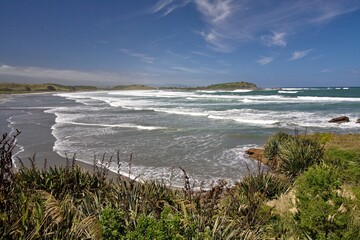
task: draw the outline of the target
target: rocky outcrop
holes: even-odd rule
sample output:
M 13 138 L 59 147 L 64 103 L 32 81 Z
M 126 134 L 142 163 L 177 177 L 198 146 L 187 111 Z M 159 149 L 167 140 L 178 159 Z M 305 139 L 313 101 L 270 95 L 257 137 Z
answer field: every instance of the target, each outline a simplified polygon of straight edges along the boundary
M 358 118 L 356 122 L 356 123 L 360 123 L 360 118 Z
M 328 121 L 331 123 L 343 123 L 350 122 L 349 118 L 346 116 L 340 116 L 342 117 L 337 117 L 330 120 Z
M 270 162 L 269 161 L 268 159 L 264 157 L 264 149 L 258 148 L 251 148 L 247 150 L 246 151 L 245 153 L 250 157 L 257 160 L 266 165 Z
M 282 161 L 281 160 L 277 158 L 271 159 L 266 158 L 264 154 L 264 149 L 262 148 L 251 148 L 245 151 L 245 152 L 248 156 L 250 158 L 258 161 L 263 164 L 267 166 L 272 173 L 275 173 L 280 177 L 284 179 L 288 179 L 287 178 L 285 175 L 281 174 L 279 170 L 282 163 Z

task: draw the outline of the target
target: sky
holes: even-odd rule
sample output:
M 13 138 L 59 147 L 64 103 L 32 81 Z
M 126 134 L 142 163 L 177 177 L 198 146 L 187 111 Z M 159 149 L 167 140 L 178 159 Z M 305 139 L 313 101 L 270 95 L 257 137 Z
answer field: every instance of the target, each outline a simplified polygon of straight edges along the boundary
M 0 82 L 37 83 L 51 82 L 60 84 L 110 86 L 128 84 L 142 84 L 156 86 L 202 86 L 217 83 L 240 81 L 252 82 L 261 87 L 360 86 L 360 1 L 356 0 L 176 0 L 58 0 L 0 0 Z

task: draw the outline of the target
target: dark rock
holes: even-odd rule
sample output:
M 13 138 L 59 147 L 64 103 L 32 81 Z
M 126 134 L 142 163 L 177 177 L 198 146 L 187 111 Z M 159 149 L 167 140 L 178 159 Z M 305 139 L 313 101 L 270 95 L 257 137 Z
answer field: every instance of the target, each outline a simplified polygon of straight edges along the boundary
M 350 121 L 348 117 L 346 116 L 340 116 L 342 117 L 337 117 L 330 120 L 329 122 L 332 123 L 345 123 Z
M 360 118 L 358 118 L 356 122 L 356 123 L 360 123 Z

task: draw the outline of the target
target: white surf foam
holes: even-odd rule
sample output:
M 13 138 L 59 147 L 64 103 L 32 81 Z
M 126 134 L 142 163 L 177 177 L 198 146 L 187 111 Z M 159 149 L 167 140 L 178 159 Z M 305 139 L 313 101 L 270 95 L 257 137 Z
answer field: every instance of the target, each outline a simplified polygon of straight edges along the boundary
M 298 91 L 289 91 L 291 90 L 285 91 L 279 90 L 278 93 L 292 94 L 298 93 Z
M 360 98 L 356 98 L 334 97 L 319 97 L 301 96 L 296 97 L 301 101 L 308 102 L 360 102 Z
M 108 124 L 104 123 L 105 124 L 97 123 L 86 123 L 78 121 L 79 119 L 83 119 L 88 117 L 87 116 L 83 114 L 76 114 L 69 112 L 68 113 L 64 112 L 60 112 L 59 109 L 60 109 L 64 111 L 64 108 L 53 108 L 55 109 L 45 111 L 45 112 L 49 112 L 55 114 L 56 118 L 55 119 L 56 124 L 51 127 L 55 128 L 57 123 L 58 124 L 60 125 L 67 124 L 82 126 L 104 127 L 111 128 L 135 128 L 141 130 L 156 130 L 167 129 L 166 127 L 156 126 L 149 126 L 139 125 L 131 123 L 112 124 Z
M 209 114 L 203 111 L 204 110 L 197 109 L 193 109 L 177 108 L 173 109 L 161 108 L 154 108 L 153 110 L 157 112 L 162 112 L 171 114 L 184 115 L 194 116 L 207 117 Z
M 217 93 L 217 91 L 213 90 L 196 90 L 196 92 L 201 93 Z
M 250 110 L 252 105 L 279 104 L 300 104 L 323 103 L 360 102 L 360 98 L 348 97 L 322 97 L 300 96 L 262 95 L 248 95 L 244 96 L 231 94 L 221 95 L 211 94 L 207 92 L 173 91 L 152 90 L 150 91 L 124 91 L 105 93 L 101 96 L 94 94 L 95 93 L 85 95 L 91 98 L 107 102 L 113 107 L 120 107 L 125 109 L 138 110 L 148 110 L 170 114 L 185 115 L 196 117 L 203 117 L 220 120 L 228 120 L 252 126 L 293 128 L 297 126 L 328 128 L 358 128 L 359 124 L 358 125 L 350 123 L 339 125 L 328 124 L 327 121 L 334 117 L 321 113 L 317 114 L 305 111 L 301 111 L 296 113 L 289 110 L 285 111 Z M 236 109 L 225 111 L 213 111 L 211 106 L 223 105 L 232 106 L 239 104 L 246 108 L 240 110 Z M 293 93 L 304 90 L 308 90 L 310 88 L 283 88 L 280 92 Z M 173 98 L 175 100 L 159 100 L 160 97 Z M 351 113 L 343 112 L 340 114 L 352 117 Z M 69 93 L 64 96 L 74 96 Z M 82 93 L 79 97 L 85 97 Z M 76 121 L 71 119 L 67 121 Z
M 101 127 L 118 128 L 135 128 L 141 130 L 157 130 L 166 129 L 166 127 L 154 126 L 149 126 L 137 125 L 129 123 L 115 124 L 105 124 L 87 123 L 76 122 L 66 121 L 62 121 L 61 124 L 67 124 L 85 126 Z
M 245 93 L 246 92 L 250 92 L 254 90 L 246 89 L 237 89 L 232 92 L 237 92 L 241 93 L 241 92 Z
M 291 91 L 297 91 L 306 90 L 310 90 L 310 88 L 281 88 L 282 90 Z

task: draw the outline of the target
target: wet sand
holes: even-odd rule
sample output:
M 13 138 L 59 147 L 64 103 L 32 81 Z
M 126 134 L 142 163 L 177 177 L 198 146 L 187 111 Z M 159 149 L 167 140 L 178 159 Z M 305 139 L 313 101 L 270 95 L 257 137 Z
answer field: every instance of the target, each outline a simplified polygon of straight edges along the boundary
M 15 128 L 22 132 L 17 139 L 17 144 L 22 147 L 17 147 L 14 152 L 15 165 L 20 168 L 21 164 L 18 158 L 20 158 L 24 165 L 28 167 L 31 165 L 29 159 L 35 157 L 35 163 L 38 168 L 43 168 L 45 160 L 46 159 L 46 167 L 66 166 L 68 161 L 63 157 L 56 153 L 53 149 L 56 140 L 52 133 L 51 127 L 55 124 L 55 115 L 51 113 L 45 113 L 43 109 L 17 109 L 11 107 L 11 102 L 24 96 L 16 95 L 10 96 L 0 95 L 0 116 L 1 134 L 6 133 L 15 133 Z M 75 163 L 85 170 L 89 171 L 93 171 L 93 165 L 78 161 Z M 16 121 L 16 117 L 26 118 L 27 114 L 29 121 Z M 116 176 L 116 173 L 109 172 L 110 177 Z M 73 156 L 69 155 L 70 163 Z M 11 101 L 8 101 L 7 101 L 10 97 Z

